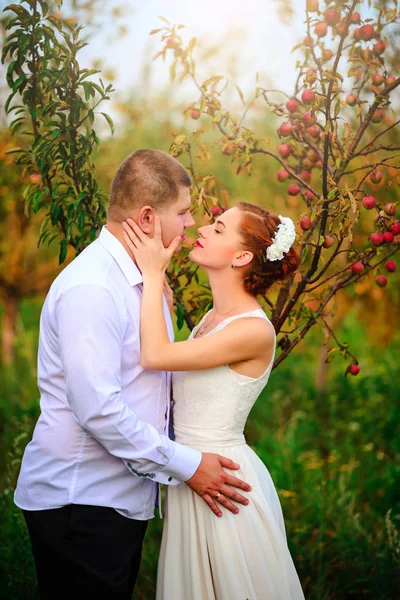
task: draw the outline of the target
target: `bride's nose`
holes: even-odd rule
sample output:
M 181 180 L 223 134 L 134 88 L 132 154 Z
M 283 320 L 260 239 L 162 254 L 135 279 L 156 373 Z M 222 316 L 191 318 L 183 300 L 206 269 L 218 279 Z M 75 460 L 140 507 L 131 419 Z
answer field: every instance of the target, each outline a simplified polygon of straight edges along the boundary
M 199 229 L 198 227 L 198 232 L 199 236 L 203 238 L 205 237 L 203 231 L 204 231 L 204 227 L 200 227 Z

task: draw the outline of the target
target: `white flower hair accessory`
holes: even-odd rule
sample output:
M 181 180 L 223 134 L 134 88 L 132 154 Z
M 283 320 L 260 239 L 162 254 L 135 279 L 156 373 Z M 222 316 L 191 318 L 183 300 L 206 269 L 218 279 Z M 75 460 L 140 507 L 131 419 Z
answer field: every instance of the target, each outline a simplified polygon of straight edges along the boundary
M 266 249 L 266 257 L 271 261 L 282 260 L 284 256 L 283 255 L 289 251 L 295 240 L 296 235 L 294 222 L 290 218 L 279 215 L 279 218 L 281 222 L 278 226 L 278 229 L 273 239 L 272 238 L 273 243 Z

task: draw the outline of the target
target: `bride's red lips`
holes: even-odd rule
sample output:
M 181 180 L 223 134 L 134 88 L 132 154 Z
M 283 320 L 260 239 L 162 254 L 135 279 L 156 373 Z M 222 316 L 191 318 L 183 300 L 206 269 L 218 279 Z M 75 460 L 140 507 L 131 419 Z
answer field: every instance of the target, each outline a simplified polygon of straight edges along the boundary
M 193 246 L 198 247 L 204 248 L 203 247 L 199 240 L 196 240 L 195 245 Z

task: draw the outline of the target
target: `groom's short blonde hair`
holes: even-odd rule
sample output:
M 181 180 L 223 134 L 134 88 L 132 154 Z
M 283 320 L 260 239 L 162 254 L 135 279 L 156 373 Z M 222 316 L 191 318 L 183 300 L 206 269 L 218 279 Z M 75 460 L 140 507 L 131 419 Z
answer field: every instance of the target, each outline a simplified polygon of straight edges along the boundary
M 163 151 L 151 149 L 140 149 L 127 156 L 118 167 L 112 182 L 110 195 L 109 218 L 115 221 L 121 221 L 125 219 L 129 210 L 142 208 L 142 206 L 149 205 L 156 209 L 161 209 L 177 200 L 180 186 L 191 187 L 191 178 L 184 166 L 174 158 Z

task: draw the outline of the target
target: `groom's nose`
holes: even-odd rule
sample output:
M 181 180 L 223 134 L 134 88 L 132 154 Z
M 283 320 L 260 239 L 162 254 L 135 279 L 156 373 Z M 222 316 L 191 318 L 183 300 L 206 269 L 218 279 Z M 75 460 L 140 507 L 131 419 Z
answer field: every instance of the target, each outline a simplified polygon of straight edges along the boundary
M 190 213 L 190 217 L 185 221 L 185 228 L 193 227 L 195 224 L 195 222 L 191 214 Z

